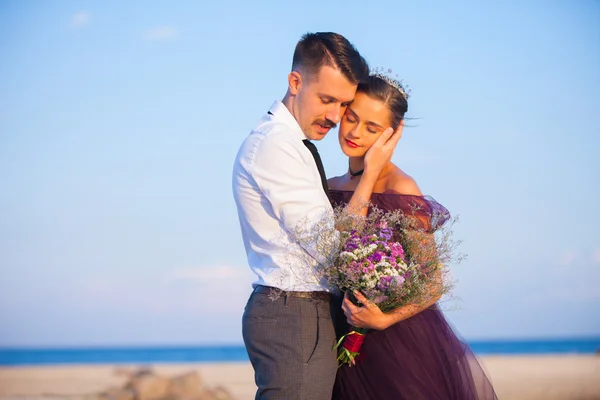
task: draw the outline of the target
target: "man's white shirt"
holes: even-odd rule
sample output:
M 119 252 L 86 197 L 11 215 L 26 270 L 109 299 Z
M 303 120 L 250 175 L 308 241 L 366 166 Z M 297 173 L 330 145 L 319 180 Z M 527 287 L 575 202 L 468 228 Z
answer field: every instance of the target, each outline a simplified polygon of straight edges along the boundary
M 258 278 L 253 285 L 262 285 L 276 287 L 283 290 L 302 291 L 314 291 L 331 290 L 321 283 L 311 269 L 324 260 L 315 243 L 302 242 L 301 248 L 295 233 L 300 229 L 305 232 L 310 229 L 310 224 L 320 224 L 322 231 L 325 216 L 331 216 L 332 208 L 323 188 L 321 178 L 313 156 L 303 142 L 307 138 L 292 115 L 282 102 L 276 101 L 269 110 L 271 114 L 265 114 L 241 145 L 233 167 L 232 186 L 249 265 Z M 334 237 L 336 233 L 332 221 L 328 225 Z M 295 257 L 302 253 L 306 256 Z

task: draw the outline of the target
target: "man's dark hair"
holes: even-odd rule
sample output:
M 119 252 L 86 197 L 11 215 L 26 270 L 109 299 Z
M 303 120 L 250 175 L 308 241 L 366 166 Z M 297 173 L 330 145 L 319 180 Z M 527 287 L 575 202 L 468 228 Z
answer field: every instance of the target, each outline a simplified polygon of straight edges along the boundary
M 307 74 L 309 78 L 317 75 L 323 66 L 330 66 L 340 71 L 345 78 L 353 84 L 357 84 L 369 75 L 369 68 L 367 62 L 359 53 L 353 45 L 343 36 L 339 34 L 331 32 L 318 32 L 316 33 L 308 33 L 302 36 L 295 49 L 293 57 L 292 70 L 296 70 L 300 69 Z

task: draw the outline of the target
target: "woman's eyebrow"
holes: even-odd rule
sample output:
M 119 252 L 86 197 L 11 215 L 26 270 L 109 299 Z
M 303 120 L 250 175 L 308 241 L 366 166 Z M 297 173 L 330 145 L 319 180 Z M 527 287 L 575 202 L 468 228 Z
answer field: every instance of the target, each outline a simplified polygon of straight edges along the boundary
M 375 126 L 376 127 L 383 129 L 383 126 L 380 125 L 372 121 L 367 121 L 366 124 Z

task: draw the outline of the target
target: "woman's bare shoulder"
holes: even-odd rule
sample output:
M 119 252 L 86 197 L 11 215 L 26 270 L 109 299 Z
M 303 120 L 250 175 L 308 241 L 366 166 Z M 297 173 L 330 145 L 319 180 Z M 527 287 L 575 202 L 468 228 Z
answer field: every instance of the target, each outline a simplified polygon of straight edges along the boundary
M 394 166 L 395 167 L 387 178 L 386 183 L 386 190 L 394 191 L 401 194 L 416 195 L 423 195 L 415 180 L 411 176 L 407 174 L 398 167 Z

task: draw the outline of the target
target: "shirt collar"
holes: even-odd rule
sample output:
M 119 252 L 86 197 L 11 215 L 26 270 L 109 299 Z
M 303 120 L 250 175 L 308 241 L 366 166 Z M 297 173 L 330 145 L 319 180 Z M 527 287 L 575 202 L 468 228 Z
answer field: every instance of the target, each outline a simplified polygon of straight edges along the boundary
M 273 103 L 269 110 L 272 115 L 273 120 L 284 124 L 290 128 L 290 133 L 295 137 L 297 137 L 301 140 L 308 139 L 300 127 L 297 121 L 287 108 L 282 102 L 278 100 Z

